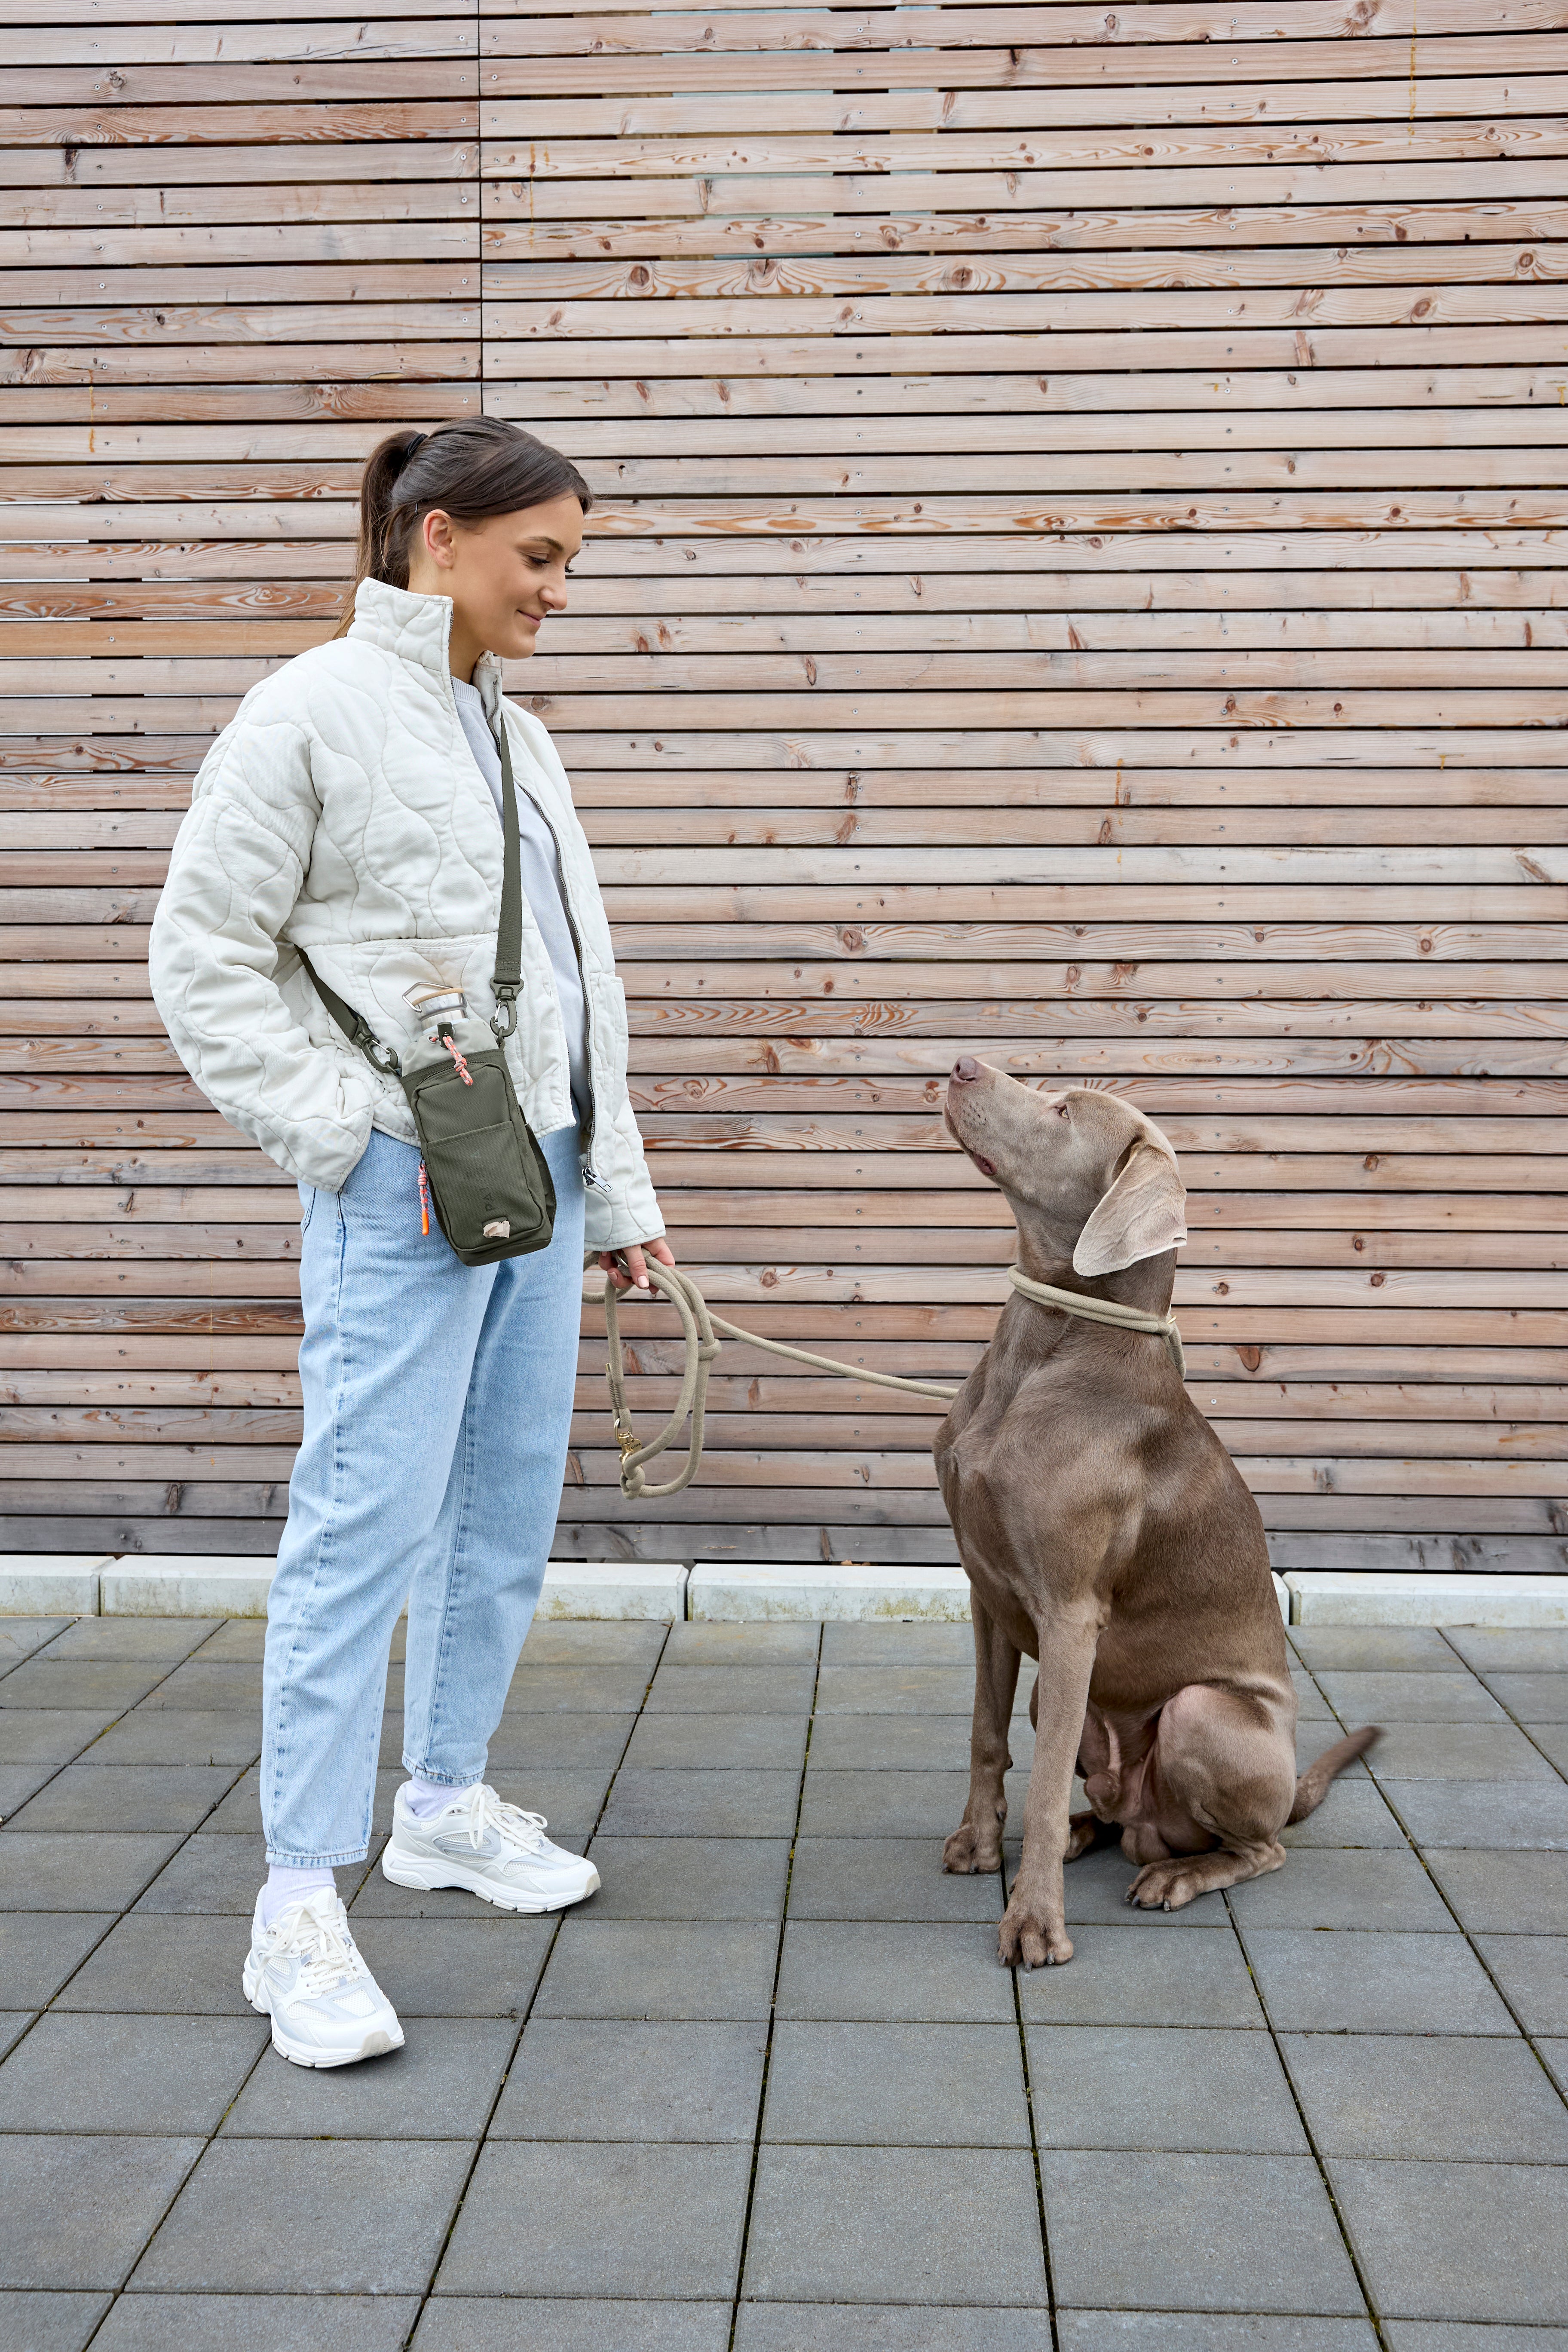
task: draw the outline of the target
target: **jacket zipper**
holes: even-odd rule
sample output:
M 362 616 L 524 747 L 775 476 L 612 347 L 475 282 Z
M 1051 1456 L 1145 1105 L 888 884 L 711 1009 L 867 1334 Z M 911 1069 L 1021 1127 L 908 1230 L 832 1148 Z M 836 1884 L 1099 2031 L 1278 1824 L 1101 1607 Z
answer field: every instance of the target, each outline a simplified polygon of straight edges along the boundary
M 555 851 L 563 903 L 578 967 L 584 1002 L 588 1046 L 587 1067 L 588 1101 L 586 1150 L 581 1154 L 584 1182 L 608 1198 L 612 1191 L 592 1166 L 592 1153 L 596 1125 L 596 1100 L 595 1093 L 592 1063 L 594 1013 L 591 992 L 588 988 L 580 937 L 572 909 L 558 833 L 547 811 L 531 793 L 529 797 L 550 830 Z M 499 714 L 502 725 L 507 724 L 503 700 Z

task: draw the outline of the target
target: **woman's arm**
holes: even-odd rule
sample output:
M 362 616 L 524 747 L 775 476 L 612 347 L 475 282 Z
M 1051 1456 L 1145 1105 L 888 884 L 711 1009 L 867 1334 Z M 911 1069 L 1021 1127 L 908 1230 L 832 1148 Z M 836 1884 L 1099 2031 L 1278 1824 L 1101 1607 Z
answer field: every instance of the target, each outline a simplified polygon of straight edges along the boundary
M 292 1175 L 322 1189 L 339 1190 L 366 1147 L 378 1088 L 374 1075 L 312 1040 L 278 985 L 279 943 L 308 869 L 319 809 L 304 731 L 292 722 L 252 717 L 242 711 L 204 761 L 190 811 L 181 825 L 152 932 L 149 962 L 153 998 L 185 1066 L 215 1107 Z

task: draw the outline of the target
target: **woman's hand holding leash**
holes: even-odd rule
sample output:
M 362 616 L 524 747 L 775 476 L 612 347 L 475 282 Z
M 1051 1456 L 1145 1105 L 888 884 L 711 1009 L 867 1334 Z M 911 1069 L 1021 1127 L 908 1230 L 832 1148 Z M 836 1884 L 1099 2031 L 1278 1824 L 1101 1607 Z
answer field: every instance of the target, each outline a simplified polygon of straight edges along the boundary
M 633 1288 L 641 1294 L 652 1297 L 653 1290 L 646 1271 L 645 1253 L 658 1263 L 673 1267 L 676 1262 L 666 1239 L 660 1236 L 643 1244 L 627 1245 L 618 1251 L 600 1253 L 598 1263 L 617 1292 L 623 1295 Z

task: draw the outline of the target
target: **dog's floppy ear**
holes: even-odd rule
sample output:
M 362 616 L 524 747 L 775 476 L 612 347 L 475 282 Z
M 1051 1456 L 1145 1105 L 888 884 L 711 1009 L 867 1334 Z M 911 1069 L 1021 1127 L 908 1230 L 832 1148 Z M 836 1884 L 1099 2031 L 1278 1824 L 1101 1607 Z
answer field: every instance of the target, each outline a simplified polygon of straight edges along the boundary
M 1088 1278 L 1124 1269 L 1135 1263 L 1164 1253 L 1186 1240 L 1184 1213 L 1185 1192 L 1173 1157 L 1142 1138 L 1133 1144 L 1123 1167 L 1086 1223 L 1073 1252 L 1073 1271 Z

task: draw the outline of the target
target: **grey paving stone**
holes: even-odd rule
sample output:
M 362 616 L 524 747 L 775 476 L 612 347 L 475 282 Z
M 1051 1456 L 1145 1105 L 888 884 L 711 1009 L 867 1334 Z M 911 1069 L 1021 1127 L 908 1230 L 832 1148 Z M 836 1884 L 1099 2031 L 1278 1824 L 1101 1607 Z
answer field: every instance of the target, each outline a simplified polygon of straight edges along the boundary
M 451 2141 L 234 2139 L 211 2142 L 134 2273 L 138 2288 L 184 2292 L 406 2294 L 422 2292 L 437 2262 L 473 2155 L 470 2145 Z
M 70 1709 L 6 1708 L 0 1705 L 0 1766 L 35 1762 L 67 1763 L 89 1746 L 113 1718 L 96 1709 Z
M 1568 2040 L 1538 2037 L 1537 2047 L 1542 2058 L 1549 2069 L 1560 2090 L 1568 2097 Z
M 420 2305 L 416 2296 L 162 2294 L 132 2291 L 115 2304 L 103 2330 L 94 2340 L 94 2352 L 401 2352 Z
M 1507 1721 L 1492 1723 L 1401 1722 L 1391 1724 L 1367 1762 L 1379 1781 L 1459 1780 L 1468 1782 L 1552 1781 L 1552 1768 L 1521 1731 Z
M 1317 1931 L 1246 1927 L 1244 1939 L 1274 2026 L 1279 2031 L 1507 2035 L 1512 2023 L 1474 1955 L 1459 1937 L 1393 1931 Z
M 567 1664 L 630 1664 L 651 1671 L 664 1651 L 670 1633 L 681 1630 L 657 1620 L 595 1621 L 536 1619 L 529 1630 L 520 1664 L 525 1667 Z
M 239 1915 L 249 1920 L 268 1867 L 259 1845 L 230 1836 L 203 1832 L 187 1839 L 138 1898 L 134 1907 L 137 1913 Z M 347 1900 L 349 1872 L 338 1873 L 339 1890 Z
M 767 2035 L 763 2024 L 554 2019 L 536 2016 L 529 2022 L 489 2134 L 494 2139 L 724 2142 L 752 2139 L 755 2133 Z
M 818 1678 L 816 1714 L 911 1713 L 922 1716 L 954 1716 L 970 1720 L 973 1703 L 973 1661 L 963 1665 L 922 1664 L 823 1665 Z
M 1296 1852 L 1280 1870 L 1231 1888 L 1227 1900 L 1243 1926 L 1325 1928 L 1361 1927 L 1458 1932 L 1453 1916 L 1415 1855 L 1408 1851 L 1316 1849 Z
M 1331 2158 L 1330 2174 L 1375 2303 L 1385 2314 L 1410 2318 L 1473 2319 L 1520 2324 L 1560 2322 L 1568 2307 L 1568 2230 L 1564 2230 L 1564 2174 L 1555 2168 L 1462 2163 L 1386 2162 Z
M 1424 1850 L 1426 1859 L 1467 1929 L 1568 1934 L 1568 1853 L 1430 1847 Z
M 4 1707 L 40 1707 L 52 1710 L 93 1710 L 104 1715 L 121 1712 L 134 1706 L 160 1682 L 162 1667 L 134 1663 L 83 1661 L 54 1664 L 46 1656 L 36 1656 L 18 1665 L 3 1680 Z
M 1149 1915 L 1131 1911 L 1125 1898 L 1138 1870 L 1123 1857 L 1119 1845 L 1109 1845 L 1092 1850 L 1067 1866 L 1065 1874 L 1066 1912 L 1069 1928 L 1080 1924 L 1113 1924 L 1142 1919 Z M 1213 1904 L 1198 1901 L 1169 1915 L 1159 1915 L 1166 1927 L 1212 1927 L 1222 1923 Z
M 250 2015 L 239 1984 L 248 1943 L 248 1924 L 233 1918 L 217 1919 L 194 1934 L 185 1918 L 133 1912 L 118 1922 L 58 1997 L 58 2005 L 66 2010 L 156 2013 L 165 2015 Z
M 156 1687 L 148 1700 L 151 1706 L 200 1712 L 237 1710 L 259 1718 L 262 1693 L 262 1665 L 198 1657 L 176 1666 Z
M 1058 2311 L 1059 2352 L 1373 2352 L 1378 2340 L 1370 2320 L 1200 2313 L 1079 2311 Z
M 264 1659 L 267 1627 L 265 1619 L 225 1621 L 203 1645 L 203 1660 L 209 1663 L 241 1663 L 258 1664 Z M 399 1644 L 404 1629 L 400 1622 L 395 1643 L 395 1654 L 401 1654 Z
M 1384 2320 L 1384 2338 L 1393 2352 L 1568 2352 L 1568 2327 L 1553 2328 L 1492 2326 L 1484 2324 Z
M 420 2139 L 476 2140 L 482 2135 L 517 2036 L 510 2019 L 405 2017 L 405 2046 L 376 2062 L 323 2072 L 295 2066 L 271 2052 L 251 2075 L 222 2126 L 225 2137 Z
M 555 1932 L 554 1918 L 500 1914 L 476 1903 L 476 1919 L 379 1919 L 355 1930 L 367 1964 L 400 2016 L 519 2018 L 527 2007 Z
M 16 1913 L 0 1916 L 0 1986 L 8 2003 L 31 2009 L 44 2006 L 114 1922 L 113 1912 L 92 1913 Z
M 0 2287 L 66 2290 L 112 2289 L 123 2281 L 202 2147 L 199 2138 L 126 2137 L 15 2134 L 0 2136 Z
M 629 1771 L 678 1768 L 712 1769 L 752 1769 L 799 1773 L 805 1755 L 806 1718 L 799 1715 L 647 1715 L 639 1718 L 626 1752 L 625 1769 Z
M 795 1827 L 800 1786 L 798 1771 L 655 1769 L 627 1768 L 618 1773 L 603 1813 L 602 1826 L 608 1834 L 629 1837 L 789 1837 Z
M 234 1766 L 93 1764 L 71 1764 L 62 1768 L 16 1819 L 18 1830 L 47 1832 L 89 1832 L 189 1831 L 195 1828 L 223 1798 L 236 1778 Z
M 1510 1714 L 1521 1721 L 1562 1723 L 1568 1720 L 1568 1670 L 1531 1672 L 1489 1671 L 1486 1685 Z
M 1041 2151 L 1040 2164 L 1057 2294 L 1069 2305 L 1214 2311 L 1296 2313 L 1358 2316 L 1366 2309 L 1317 2167 L 1310 2157 Z M 1137 2214 L 1136 2229 L 1106 2231 L 1107 2215 Z
M 1307 2154 L 1308 2145 L 1290 2090 L 1269 2036 L 1262 2034 L 1187 2028 L 1174 2029 L 1034 2026 L 1026 2033 L 1037 2130 L 1041 2147 Z
M 49 1643 L 48 1660 L 72 1664 L 81 1661 L 149 1662 L 172 1667 L 205 1643 L 218 1628 L 221 1620 L 96 1616 L 80 1618 L 67 1627 Z
M 259 1756 L 262 1734 L 260 1718 L 232 1710 L 202 1712 L 145 1707 L 121 1718 L 96 1741 L 85 1760 L 94 1765 L 138 1766 L 247 1766 Z
M 1396 1779 L 1379 1773 L 1380 1783 L 1417 1844 L 1568 1850 L 1568 1785 L 1555 1779 L 1545 1781 L 1428 1780 Z
M 931 1770 L 968 1774 L 970 1753 L 970 1727 L 968 1717 L 883 1713 L 875 1715 L 824 1715 L 815 1718 L 811 1744 L 811 1769 L 882 1771 Z M 1022 1727 L 1015 1724 L 1008 1734 L 1014 1764 L 1026 1769 L 1032 1760 L 1034 1738 L 1026 1719 Z
M 1300 1664 L 1292 1664 L 1289 1669 L 1291 1682 L 1297 1696 L 1300 1720 L 1306 1720 L 1332 1721 L 1332 1712 L 1317 1681 Z
M 63 2293 L 0 2291 L 0 2340 L 10 2352 L 83 2352 L 110 2299 L 103 2293 Z
M 672 1624 L 663 1655 L 666 1665 L 734 1665 L 786 1664 L 816 1665 L 822 1630 L 815 1622 L 757 1623 L 690 1621 Z
M 0 1620 L 0 1678 L 6 1675 L 26 1658 L 43 1647 L 75 1621 L 66 1618 L 18 1618 Z
M 1530 2033 L 1568 2033 L 1568 1938 L 1539 1935 L 1510 1936 L 1488 1934 L 1477 1937 L 1477 1945 Z
M 1527 1723 L 1523 1727 L 1536 1746 L 1558 1772 L 1568 1778 L 1568 1723 Z
M 994 1934 L 985 1926 L 905 1924 L 894 1930 L 877 1923 L 796 1920 L 792 1916 L 785 1928 L 775 2013 L 781 2018 L 891 2021 L 1007 2022 L 1015 2017 L 1010 1973 L 998 1966 Z
M 819 1769 L 808 1764 L 802 1801 L 801 1828 L 804 1834 L 820 1836 L 920 1838 L 942 1843 L 962 1819 L 968 1790 L 968 1771 L 866 1771 Z M 1021 1822 L 1028 1777 L 1026 1770 L 1016 1769 L 1005 1776 L 1005 1793 L 1011 1819 Z
M 1028 2113 L 1016 2024 L 902 2024 L 781 2021 L 774 2029 L 763 2140 L 826 2145 L 999 2147 L 1029 2146 Z
M 757 2021 L 768 2015 L 778 1937 L 773 1923 L 673 1923 L 642 1919 L 611 1920 L 567 1918 L 541 1986 L 534 2014 L 544 2017 Z
M 743 2303 L 739 2307 L 734 2352 L 1051 2352 L 1050 2316 L 1046 2309 L 932 2306 L 917 2309 L 897 2305 Z
M 46 1786 L 60 1768 L 56 1764 L 40 1761 L 30 1765 L 0 1766 L 0 1822 L 7 1822 L 21 1812 L 35 1794 Z
M 806 1715 L 811 1710 L 816 1674 L 815 1664 L 781 1662 L 754 1665 L 661 1664 L 647 1698 L 648 1713 L 783 1714 Z
M 0 2011 L 0 2057 L 9 2051 L 37 2013 L 30 2009 Z
M 546 2144 L 518 2142 L 486 2144 L 440 2272 L 437 2294 L 476 2294 L 554 2293 L 608 2298 L 711 2299 L 733 2294 L 752 2159 L 749 2146 L 633 2145 L 585 2142 Z
M 822 1628 L 822 1661 L 825 1666 L 932 1664 L 973 1667 L 974 1657 L 973 1629 L 968 1622 L 889 1622 L 873 1621 L 827 1621 Z M 1025 1658 L 1020 1673 L 1032 1678 L 1035 1662 Z
M 1291 1626 L 1289 1633 L 1289 1643 L 1314 1675 L 1329 1672 L 1465 1672 L 1465 1662 L 1436 1628 Z
M 1354 1727 L 1368 1723 L 1430 1722 L 1438 1723 L 1506 1721 L 1503 1710 L 1485 1687 L 1471 1675 L 1447 1673 L 1324 1671 L 1318 1676 L 1322 1689 L 1344 1724 Z
M 668 2303 L 626 2300 L 439 2296 L 426 2305 L 410 2352 L 728 2352 L 731 2312 L 731 2302 Z
M 1495 1671 L 1568 1671 L 1568 1628 L 1491 1628 L 1466 1627 L 1448 1629 L 1447 1639 L 1454 1649 L 1478 1671 L 1489 1677 Z
M 1319 2148 L 1331 2156 L 1489 2160 L 1500 2162 L 1568 2162 L 1568 2113 L 1525 2042 L 1458 2036 L 1367 2036 L 1330 2034 L 1284 2036 L 1285 2056 Z
M 574 1716 L 560 1713 L 536 1714 L 519 1712 L 504 1715 L 489 1745 L 488 1778 L 531 1768 L 613 1771 L 621 1761 L 634 1719 L 624 1714 Z M 393 1736 L 383 1754 L 383 1762 L 395 1767 L 402 1762 L 403 1718 L 400 1715 L 386 1718 Z
M 57 2011 L 45 2015 L 0 2069 L 0 2132 L 133 2133 L 205 2135 L 214 2130 L 268 2039 L 267 2022 L 258 2017 L 75 2015 Z
M 514 1675 L 505 1705 L 505 1713 L 632 1714 L 640 1711 L 647 1686 L 647 1672 L 641 1664 L 608 1663 L 597 1665 L 563 1663 L 534 1666 L 524 1663 Z
M 625 1838 L 599 1832 L 588 1849 L 600 1871 L 602 1885 L 592 1904 L 595 1917 L 701 1920 L 778 1919 L 783 1912 L 791 1856 L 787 1839 L 726 1839 L 721 1841 Z
M 1378 1788 L 1365 1776 L 1336 1780 L 1315 1811 L 1298 1823 L 1285 1827 L 1279 1834 L 1287 1848 L 1328 1846 L 1406 1848 L 1406 1839 Z
M 941 1843 L 935 1839 L 918 1843 L 905 1838 L 816 1838 L 804 1835 L 796 1843 L 790 1887 L 791 1919 L 854 1919 L 946 1922 L 998 1920 L 1004 1905 L 1001 1873 L 957 1876 L 942 1870 Z
M 1296 1769 L 1299 1775 L 1308 1769 L 1341 1737 L 1339 1727 L 1334 1723 L 1309 1720 L 1298 1723 L 1294 1744 Z M 1339 1780 L 1352 1782 L 1366 1777 L 1367 1769 L 1364 1760 L 1358 1759 L 1347 1764 L 1337 1777 Z
M 1038 2305 L 1045 2301 L 1044 2268 L 1033 2167 L 1027 2150 L 770 2147 L 759 2149 L 743 2293 L 759 2300 L 823 2303 L 951 2303 Z
M 180 1840 L 171 1833 L 72 1835 L 36 1834 L 7 1827 L 0 1838 L 0 1910 L 119 1910 L 131 1903 L 167 1860 Z
M 1069 1964 L 1018 1973 L 1016 1985 L 1025 2019 L 1038 2023 L 1231 2026 L 1263 2030 L 1265 2022 L 1238 1942 L 1228 1926 L 1199 1933 L 1171 1933 L 1171 1921 L 1163 1914 L 1128 1915 L 1128 1924 L 1110 1927 L 1088 1926 L 1071 1932 L 1076 1953 Z

